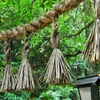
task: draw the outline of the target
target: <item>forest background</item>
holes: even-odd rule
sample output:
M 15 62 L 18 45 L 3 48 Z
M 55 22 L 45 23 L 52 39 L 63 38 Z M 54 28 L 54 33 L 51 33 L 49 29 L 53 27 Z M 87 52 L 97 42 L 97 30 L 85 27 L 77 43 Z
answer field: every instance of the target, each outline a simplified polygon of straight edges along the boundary
M 95 75 L 99 73 L 100 71 L 100 65 L 98 64 L 89 63 L 88 61 L 82 60 L 82 53 L 88 37 L 90 33 L 92 27 L 94 23 L 95 18 L 94 14 L 93 7 L 91 0 L 86 0 L 77 7 L 67 12 L 59 17 L 58 19 L 60 38 L 60 43 L 59 47 L 63 54 L 66 60 L 70 66 L 71 68 L 71 75 L 73 79 L 73 81 L 78 78 L 86 76 Z M 49 10 L 61 1 L 62 0 L 0 0 L 0 31 L 14 28 L 19 25 L 24 25 L 24 24 L 32 21 L 43 15 Z M 48 85 L 40 81 L 41 87 L 41 89 L 36 88 L 33 92 L 27 92 L 23 91 L 11 93 L 0 93 L 0 100 L 78 100 L 78 94 L 77 89 L 72 86 L 68 86 L 68 85 L 64 86 L 60 86 Z M 53 29 L 52 30 L 52 25 L 53 24 L 49 25 L 43 29 L 38 31 L 30 36 L 29 40 L 30 44 L 30 49 L 31 49 L 29 57 L 29 61 L 35 74 L 39 77 L 42 74 L 45 67 L 51 54 L 53 49 L 51 48 L 50 41 L 50 35 Z M 22 37 L 16 40 L 14 38 L 11 43 L 12 52 L 11 53 L 11 57 L 12 61 L 11 63 L 13 71 L 15 76 L 17 76 L 18 70 L 21 63 L 22 57 L 22 49 L 24 41 L 24 37 Z M 4 50 L 5 46 L 5 42 L 4 41 L 0 41 L 0 87 L 2 81 L 4 68 L 5 66 L 5 54 Z

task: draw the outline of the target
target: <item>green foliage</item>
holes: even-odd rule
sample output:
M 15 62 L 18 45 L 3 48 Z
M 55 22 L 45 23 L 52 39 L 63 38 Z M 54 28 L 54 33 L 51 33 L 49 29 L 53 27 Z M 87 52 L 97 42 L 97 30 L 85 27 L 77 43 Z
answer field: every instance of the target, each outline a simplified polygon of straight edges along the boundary
M 29 100 L 30 96 L 30 93 L 26 92 L 16 92 L 14 93 L 7 93 L 3 94 L 3 98 L 0 94 L 0 99 L 5 100 Z
M 59 86 L 49 85 L 48 87 L 41 92 L 39 96 L 35 97 L 32 99 L 30 100 L 71 100 L 76 99 L 74 100 L 79 100 L 78 91 L 75 87 L 74 89 L 72 86 L 65 85 L 67 86 Z M 0 99 L 5 100 L 29 100 L 31 95 L 30 92 L 16 92 L 12 93 L 7 93 L 3 94 L 5 93 L 0 94 Z
M 77 93 L 78 93 L 77 89 L 76 89 L 72 87 L 67 85 L 68 86 L 59 86 L 49 85 L 49 87 L 41 93 L 39 97 L 37 98 L 32 99 L 35 100 L 69 100 L 73 99 L 73 97 L 77 99 L 75 100 L 78 100 Z
M 60 45 L 59 47 L 64 55 L 65 58 L 71 67 L 72 78 L 75 79 L 79 77 L 87 76 L 90 75 L 90 68 L 95 69 L 95 73 L 99 72 L 100 69 L 96 67 L 100 65 L 94 65 L 82 60 L 82 54 L 78 53 L 81 51 L 82 52 L 84 48 L 86 41 L 92 27 L 84 28 L 85 26 L 94 19 L 94 13 L 93 15 L 92 5 L 90 0 L 85 0 L 85 3 L 81 3 L 78 7 L 60 16 L 58 20 L 59 27 L 60 41 Z M 19 25 L 22 25 L 36 19 L 41 16 L 45 14 L 46 11 L 50 10 L 53 6 L 61 1 L 62 0 L 0 0 L 0 16 L 2 16 L 2 20 L 0 20 L 0 31 L 3 30 L 10 29 L 14 28 Z M 36 75 L 39 76 L 41 75 L 52 52 L 52 49 L 50 43 L 50 37 L 53 29 L 52 29 L 51 25 L 49 25 L 43 29 L 38 31 L 30 36 L 30 39 L 29 37 L 31 52 L 30 50 L 29 60 Z M 57 86 L 49 85 L 49 87 L 44 86 L 46 87 L 41 91 L 37 90 L 37 91 L 36 95 L 34 92 L 34 96 L 33 100 L 74 100 L 70 98 L 77 97 L 75 98 L 79 98 L 76 96 L 78 90 L 70 86 Z M 24 41 L 24 37 L 21 38 L 17 40 L 13 39 L 11 44 L 12 52 L 12 56 L 11 54 L 12 61 L 11 63 L 14 74 L 16 77 L 22 58 L 22 49 Z M 0 96 L 0 100 L 29 100 L 31 95 L 31 92 L 16 92 L 14 93 L 1 93 Z M 4 50 L 5 42 L 0 41 L 0 46 L 0 84 L 1 86 L 1 81 L 3 77 L 3 73 L 5 65 L 5 60 L 4 62 L 5 57 Z M 84 27 L 83 31 L 81 33 L 80 30 Z

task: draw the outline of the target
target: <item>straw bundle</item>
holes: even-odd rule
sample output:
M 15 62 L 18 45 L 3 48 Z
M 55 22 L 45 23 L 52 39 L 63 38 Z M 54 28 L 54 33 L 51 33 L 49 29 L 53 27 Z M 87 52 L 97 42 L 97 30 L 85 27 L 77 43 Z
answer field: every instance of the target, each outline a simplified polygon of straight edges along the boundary
M 100 26 L 97 26 L 100 24 L 100 20 L 98 20 L 100 19 L 96 20 L 95 24 L 90 34 L 87 42 L 85 48 L 87 49 L 84 50 L 84 54 L 83 59 L 86 59 L 90 61 L 91 62 L 99 62 L 100 60 L 100 35 L 99 30 Z
M 69 65 L 67 64 L 66 60 L 65 60 L 63 55 L 59 49 L 54 49 L 52 54 L 51 55 L 51 56 L 48 62 L 43 75 L 42 78 L 43 81 L 46 81 L 46 83 L 57 84 L 70 84 L 71 82 L 71 77 L 69 73 L 70 69 Z
M 70 84 L 71 82 L 71 77 L 69 71 L 70 71 L 70 67 L 69 66 L 66 62 L 66 60 L 65 60 L 63 55 L 59 49 L 57 49 L 59 45 L 59 33 L 57 32 L 58 30 L 57 18 L 59 17 L 55 16 L 54 17 L 54 22 L 53 31 L 51 35 L 51 40 L 50 38 L 52 48 L 54 49 L 52 54 L 51 55 L 51 56 L 48 62 L 44 72 L 41 78 L 41 79 L 47 83 L 52 84 Z
M 20 67 L 17 78 L 15 85 L 16 90 L 33 90 L 35 86 L 34 83 L 33 79 L 32 70 L 30 65 L 28 59 L 23 58 L 22 63 L 20 66 Z
M 25 43 L 24 41 L 25 44 L 23 48 L 22 55 L 23 55 L 23 59 L 21 65 L 20 66 L 20 70 L 19 68 L 17 79 L 15 85 L 15 89 L 18 90 L 23 90 L 30 91 L 34 89 L 35 87 L 33 77 L 32 69 L 30 64 L 28 60 L 29 51 L 30 51 L 29 47 L 28 38 L 28 34 L 26 34 Z
M 97 18 L 94 25 L 92 30 L 89 36 L 86 44 L 85 49 L 83 53 L 84 55 L 83 54 L 83 59 L 86 59 L 90 61 L 91 62 L 100 62 L 100 17 L 99 19 L 100 13 L 100 0 L 96 0 L 95 2 L 94 0 L 94 8 L 95 14 Z
M 7 39 L 6 44 L 7 42 L 5 50 L 6 52 L 5 56 L 6 66 L 4 71 L 4 75 L 1 87 L 1 92 L 10 92 L 14 90 L 14 78 L 11 68 L 10 64 L 11 62 L 11 52 L 10 43 L 10 39 Z
M 10 92 L 14 90 L 14 79 L 13 74 L 11 70 L 11 66 L 8 64 L 7 64 L 4 71 L 4 77 L 2 83 L 1 90 L 0 91 L 3 92 Z

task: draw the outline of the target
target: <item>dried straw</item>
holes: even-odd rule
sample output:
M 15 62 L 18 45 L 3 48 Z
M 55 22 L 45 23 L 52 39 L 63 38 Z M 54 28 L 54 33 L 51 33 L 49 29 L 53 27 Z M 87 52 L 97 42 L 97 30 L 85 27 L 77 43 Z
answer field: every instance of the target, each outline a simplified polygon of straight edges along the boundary
M 30 91 L 34 89 L 35 87 L 33 77 L 32 69 L 30 64 L 28 60 L 29 50 L 30 52 L 28 38 L 29 34 L 27 32 L 26 35 L 24 43 L 25 44 L 23 48 L 22 54 L 23 58 L 22 62 L 20 66 L 20 70 L 19 68 L 17 79 L 15 85 L 15 89 L 18 90 L 23 90 Z
M 92 30 L 88 38 L 87 42 L 85 46 L 85 49 L 83 53 L 84 55 L 83 54 L 83 59 L 89 60 L 91 62 L 100 62 L 100 17 L 99 19 L 100 15 L 100 0 L 96 0 L 95 2 L 94 0 L 94 8 L 95 14 L 97 18 L 94 25 Z
M 29 91 L 34 89 L 35 87 L 33 79 L 32 70 L 30 65 L 28 59 L 24 59 L 23 57 L 22 64 L 20 66 L 20 70 L 19 68 L 17 79 L 15 85 L 15 89 L 18 90 L 25 90 Z
M 44 72 L 41 78 L 41 79 L 47 83 L 52 84 L 70 84 L 71 83 L 71 79 L 70 72 L 69 73 L 70 69 L 70 68 L 68 64 L 64 58 L 64 56 L 63 55 L 59 49 L 54 49 L 52 54 L 48 62 Z
M 4 71 L 4 75 L 1 87 L 1 90 L 0 91 L 3 92 L 10 92 L 14 90 L 14 78 L 13 73 L 11 69 L 10 62 L 11 64 L 11 52 L 10 43 L 11 39 L 9 39 L 7 38 L 6 44 L 7 42 L 5 50 L 6 51 L 5 54 L 5 58 L 6 66 Z
M 11 68 L 12 67 L 8 64 L 7 64 L 4 71 L 4 75 L 2 83 L 1 90 L 0 91 L 3 92 L 10 92 L 14 90 L 14 78 Z

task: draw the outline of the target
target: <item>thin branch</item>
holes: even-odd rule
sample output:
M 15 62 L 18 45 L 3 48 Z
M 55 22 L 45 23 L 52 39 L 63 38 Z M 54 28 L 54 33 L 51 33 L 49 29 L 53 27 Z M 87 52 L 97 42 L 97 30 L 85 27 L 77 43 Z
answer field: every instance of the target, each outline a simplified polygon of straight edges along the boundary
M 66 57 L 74 57 L 82 53 L 82 52 L 83 51 L 79 50 L 75 53 L 69 54 L 65 54 Z
M 80 35 L 83 31 L 84 30 L 87 28 L 88 28 L 94 23 L 95 19 L 86 25 L 85 24 L 85 28 L 84 26 L 80 31 L 79 30 L 76 34 L 67 36 L 65 37 L 70 38 Z

